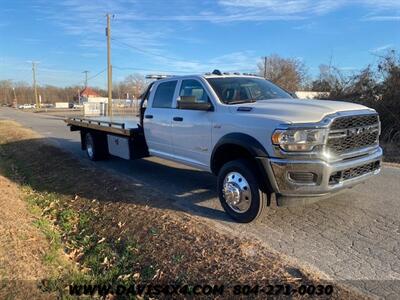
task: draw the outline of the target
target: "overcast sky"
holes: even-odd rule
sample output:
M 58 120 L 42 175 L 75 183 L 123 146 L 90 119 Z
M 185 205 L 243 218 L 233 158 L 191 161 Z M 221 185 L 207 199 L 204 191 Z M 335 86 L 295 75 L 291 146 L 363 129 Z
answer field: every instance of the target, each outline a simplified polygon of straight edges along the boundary
M 29 1 L 15 0 L 0 0 L 0 79 L 7 79 L 31 81 L 31 60 L 38 60 L 38 83 L 63 86 L 73 84 L 82 84 L 84 75 L 81 71 L 90 70 L 89 77 L 93 77 L 106 68 L 106 45 L 105 28 L 107 11 L 115 15 L 112 21 L 112 53 L 114 81 L 122 80 L 129 73 L 164 73 L 185 74 L 212 71 L 215 67 L 225 71 L 255 72 L 259 57 L 276 53 L 282 56 L 299 58 L 307 65 L 311 74 L 318 74 L 318 65 L 330 62 L 348 72 L 356 71 L 370 63 L 376 62 L 376 56 L 390 49 L 400 49 L 400 0 L 324 0 L 320 1 L 304 0 L 295 1 L 277 0 L 135 0 L 72 0 L 56 1 L 34 0 Z M 89 80 L 89 85 L 106 87 L 106 71 Z

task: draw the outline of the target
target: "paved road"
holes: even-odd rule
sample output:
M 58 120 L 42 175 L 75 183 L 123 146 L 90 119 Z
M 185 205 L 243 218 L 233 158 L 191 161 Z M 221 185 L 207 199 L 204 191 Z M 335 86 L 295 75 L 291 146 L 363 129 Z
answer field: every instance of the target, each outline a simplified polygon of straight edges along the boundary
M 306 206 L 286 208 L 269 208 L 257 222 L 249 225 L 237 224 L 228 219 L 222 211 L 216 197 L 215 178 L 209 174 L 180 165 L 155 158 L 149 158 L 144 160 L 128 161 L 116 159 L 98 163 L 100 167 L 112 170 L 123 174 L 161 191 L 169 196 L 167 206 L 177 210 L 184 210 L 204 218 L 204 222 L 210 222 L 216 229 L 240 236 L 252 237 L 259 240 L 269 247 L 281 253 L 303 266 L 318 270 L 328 277 L 354 285 L 376 295 L 397 299 L 400 291 L 400 168 L 385 166 L 380 176 L 330 199 Z M 71 132 L 59 118 L 41 114 L 26 113 L 0 107 L 0 119 L 13 119 L 45 136 L 53 143 L 81 159 L 86 159 L 79 146 L 79 133 Z

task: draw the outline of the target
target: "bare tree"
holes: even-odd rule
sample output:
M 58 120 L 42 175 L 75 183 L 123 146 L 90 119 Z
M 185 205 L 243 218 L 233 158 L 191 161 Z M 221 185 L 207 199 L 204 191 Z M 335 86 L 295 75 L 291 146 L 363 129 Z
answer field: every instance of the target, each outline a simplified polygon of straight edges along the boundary
M 327 67 L 323 65 L 320 68 L 320 75 L 313 85 L 324 84 L 330 93 L 327 99 L 351 101 L 352 102 L 359 103 L 375 109 L 379 112 L 382 131 L 381 140 L 385 142 L 400 142 L 400 57 L 393 51 L 387 52 L 387 54 L 380 56 L 380 60 L 376 68 L 370 65 L 355 74 L 345 74 L 339 69 L 335 67 Z
M 383 57 L 382 57 L 377 69 L 379 76 L 380 82 L 378 91 L 379 95 L 378 100 L 375 107 L 379 112 L 381 116 L 382 128 L 382 139 L 387 141 L 400 143 L 400 55 L 399 57 L 393 49 Z
M 331 92 L 334 87 L 338 85 L 338 79 L 332 71 L 332 67 L 324 64 L 319 65 L 319 74 L 317 78 L 312 83 L 312 89 L 313 91 L 326 92 Z
M 13 85 L 11 80 L 1 80 L 0 83 L 0 100 L 2 104 L 11 104 L 13 96 L 12 95 L 12 89 Z
M 303 62 L 298 59 L 292 58 L 283 58 L 275 54 L 268 57 L 264 58 L 258 63 L 259 74 L 269 80 L 289 91 L 293 92 L 299 90 L 305 83 L 308 77 L 306 68 Z
M 131 95 L 133 95 L 137 100 L 145 90 L 145 89 L 149 83 L 149 82 L 143 75 L 136 73 L 126 77 L 122 83 Z

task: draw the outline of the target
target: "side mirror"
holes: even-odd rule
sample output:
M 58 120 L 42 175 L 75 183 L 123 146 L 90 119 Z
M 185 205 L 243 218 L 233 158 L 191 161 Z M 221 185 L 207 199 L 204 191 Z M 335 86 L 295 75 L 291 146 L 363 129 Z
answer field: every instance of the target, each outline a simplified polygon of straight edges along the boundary
M 214 108 L 210 102 L 193 102 L 179 101 L 177 102 L 179 110 L 180 109 L 196 110 L 207 111 L 213 111 L 214 109 Z

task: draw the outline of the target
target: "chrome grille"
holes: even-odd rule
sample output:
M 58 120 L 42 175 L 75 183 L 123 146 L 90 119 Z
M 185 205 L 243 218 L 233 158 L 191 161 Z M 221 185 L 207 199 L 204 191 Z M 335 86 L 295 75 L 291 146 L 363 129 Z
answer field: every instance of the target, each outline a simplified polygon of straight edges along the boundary
M 336 184 L 340 182 L 341 181 L 343 181 L 355 178 L 366 174 L 371 173 L 379 169 L 380 167 L 380 161 L 376 161 L 367 164 L 351 168 L 336 172 L 330 175 L 329 184 Z
M 357 150 L 377 144 L 379 135 L 379 122 L 378 115 L 374 114 L 369 115 L 352 116 L 340 117 L 334 120 L 331 125 L 327 144 L 328 150 L 338 155 Z
M 372 115 L 349 116 L 344 117 L 340 117 L 334 120 L 330 127 L 331 130 L 341 129 L 348 128 L 360 127 L 377 124 L 379 122 L 378 117 L 378 115 L 374 114 L 370 114 Z
M 377 161 L 368 164 L 352 168 L 347 169 L 342 172 L 342 179 L 345 180 L 351 179 L 357 177 L 370 173 L 380 168 L 380 163 L 381 162 Z

